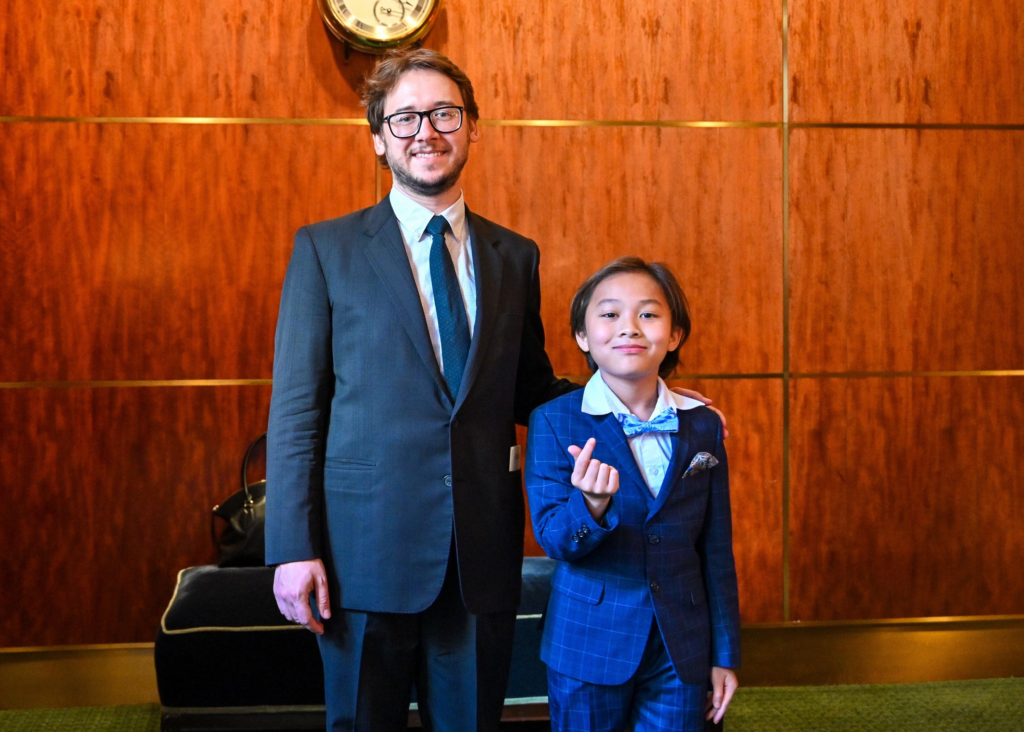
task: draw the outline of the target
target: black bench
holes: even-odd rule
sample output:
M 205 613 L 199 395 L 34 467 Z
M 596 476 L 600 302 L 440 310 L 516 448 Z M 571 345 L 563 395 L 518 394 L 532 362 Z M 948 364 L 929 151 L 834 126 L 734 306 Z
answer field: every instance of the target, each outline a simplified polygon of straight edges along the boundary
M 273 568 L 225 568 L 202 566 L 185 569 L 179 575 L 176 589 L 162 619 L 155 645 L 155 661 L 161 705 L 163 730 L 279 730 L 323 729 L 325 722 L 322 663 L 314 634 L 285 620 L 278 611 L 273 594 Z M 518 608 L 512 667 L 503 716 L 506 720 L 548 719 L 545 665 L 539 660 L 541 616 L 547 604 L 555 561 L 531 556 L 524 561 L 522 602 Z M 410 709 L 410 726 L 419 725 L 415 702 Z

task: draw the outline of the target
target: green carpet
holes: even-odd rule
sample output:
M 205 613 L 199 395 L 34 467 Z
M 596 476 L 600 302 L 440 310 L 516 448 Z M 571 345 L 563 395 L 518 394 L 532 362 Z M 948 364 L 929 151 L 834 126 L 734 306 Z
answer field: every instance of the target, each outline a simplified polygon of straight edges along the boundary
M 139 705 L 137 706 L 93 707 L 0 711 L 0 731 L 5 732 L 160 732 L 160 708 L 154 705 Z
M 740 689 L 726 717 L 727 732 L 869 732 L 882 731 L 945 732 L 979 730 L 990 732 L 1024 732 L 1024 679 L 1005 679 L 908 684 L 757 688 Z
M 988 732 L 1024 732 L 1024 679 L 986 680 L 911 684 L 759 688 L 741 688 L 727 715 L 725 727 L 727 732 L 964 732 L 976 730 Z M 86 707 L 85 708 L 0 711 L 0 732 L 158 732 L 160 709 L 154 706 Z M 547 725 L 510 723 L 502 726 L 509 732 L 535 732 Z

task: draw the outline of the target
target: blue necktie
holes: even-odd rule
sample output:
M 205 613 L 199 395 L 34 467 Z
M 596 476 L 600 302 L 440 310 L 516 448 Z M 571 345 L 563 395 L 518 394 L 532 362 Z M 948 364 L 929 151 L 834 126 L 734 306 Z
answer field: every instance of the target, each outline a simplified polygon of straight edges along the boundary
M 443 372 L 453 400 L 457 399 L 469 351 L 471 338 L 465 306 L 454 265 L 443 235 L 449 222 L 442 216 L 435 215 L 425 229 L 432 237 L 430 256 L 430 272 L 441 346 Z
M 617 417 L 627 438 L 641 434 L 658 432 L 669 433 L 678 431 L 679 425 L 677 414 L 674 409 L 670 408 L 663 411 L 653 419 L 645 422 L 631 414 L 618 414 Z

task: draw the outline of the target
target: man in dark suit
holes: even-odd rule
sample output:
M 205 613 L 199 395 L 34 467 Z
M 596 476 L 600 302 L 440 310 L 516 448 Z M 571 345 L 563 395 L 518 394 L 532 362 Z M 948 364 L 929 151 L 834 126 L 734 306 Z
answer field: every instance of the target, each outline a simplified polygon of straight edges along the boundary
M 470 145 L 478 139 L 477 108 L 469 79 L 447 57 L 420 49 L 386 57 L 368 80 L 364 94 L 376 153 L 385 157 L 395 179 L 391 194 L 376 206 L 299 230 L 283 288 L 275 345 L 274 380 L 268 436 L 267 563 L 276 565 L 275 594 L 283 614 L 320 635 L 329 729 L 405 730 L 412 685 L 428 730 L 496 730 L 502 709 L 521 582 L 524 516 L 515 423 L 526 424 L 533 408 L 577 387 L 555 377 L 544 348 L 536 244 L 467 210 L 458 184 Z

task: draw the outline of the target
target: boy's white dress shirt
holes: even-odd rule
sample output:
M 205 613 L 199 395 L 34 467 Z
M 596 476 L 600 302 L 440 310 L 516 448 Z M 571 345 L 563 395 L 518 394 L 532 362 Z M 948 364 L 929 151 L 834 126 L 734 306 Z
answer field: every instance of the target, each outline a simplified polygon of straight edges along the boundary
M 655 498 L 659 494 L 671 457 L 672 444 L 669 434 L 662 432 L 651 432 L 628 437 L 628 442 L 638 467 L 651 493 Z M 617 416 L 633 414 L 606 384 L 599 369 L 587 383 L 583 395 L 581 412 L 596 416 L 612 413 Z M 701 402 L 672 392 L 659 376 L 658 383 L 658 399 L 648 422 L 667 410 L 687 410 L 702 406 Z
M 440 336 L 430 274 L 430 251 L 432 244 L 432 236 L 426 232 L 426 227 L 435 214 L 410 198 L 393 186 L 388 197 L 399 223 L 406 250 L 420 297 L 428 330 L 438 364 L 443 372 Z M 449 223 L 450 229 L 445 232 L 445 241 L 451 255 L 464 301 L 471 338 L 475 327 L 477 297 L 469 232 L 466 220 L 464 197 L 460 194 L 459 199 L 450 207 L 441 213 Z

